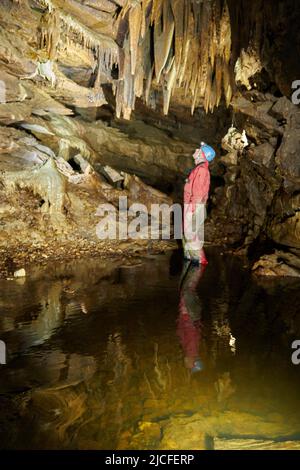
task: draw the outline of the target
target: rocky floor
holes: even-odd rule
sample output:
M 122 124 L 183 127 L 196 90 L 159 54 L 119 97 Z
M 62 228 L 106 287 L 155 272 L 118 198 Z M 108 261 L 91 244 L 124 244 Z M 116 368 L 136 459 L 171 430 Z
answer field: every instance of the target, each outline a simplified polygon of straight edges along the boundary
M 103 259 L 118 258 L 130 258 L 151 253 L 152 254 L 164 253 L 177 248 L 177 242 L 168 241 L 170 242 L 162 241 L 150 242 L 143 240 L 123 242 L 96 242 L 83 240 L 75 241 L 65 241 L 65 244 L 61 240 L 43 244 L 14 245 L 10 245 L 9 251 L 5 248 L 0 248 L 0 278 L 11 279 L 18 276 L 17 272 L 25 268 L 25 276 L 27 267 L 38 266 L 46 266 L 49 262 L 56 261 L 66 262 L 72 260 L 80 258 L 84 259 L 93 258 Z

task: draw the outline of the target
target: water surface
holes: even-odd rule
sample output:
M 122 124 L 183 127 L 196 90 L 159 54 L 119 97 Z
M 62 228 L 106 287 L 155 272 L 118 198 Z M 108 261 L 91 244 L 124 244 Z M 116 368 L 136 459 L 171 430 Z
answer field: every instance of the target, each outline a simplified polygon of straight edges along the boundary
M 300 298 L 299 279 L 269 279 L 258 282 L 251 278 L 241 259 L 210 250 L 208 254 L 209 264 L 206 269 L 192 268 L 187 271 L 182 265 L 180 253 L 119 261 L 83 260 L 32 269 L 24 280 L 0 280 L 0 339 L 6 342 L 8 352 L 7 365 L 0 366 L 0 448 L 53 449 L 164 449 L 242 448 L 300 448 L 300 368 L 291 363 L 291 342 L 300 337 L 299 303 Z

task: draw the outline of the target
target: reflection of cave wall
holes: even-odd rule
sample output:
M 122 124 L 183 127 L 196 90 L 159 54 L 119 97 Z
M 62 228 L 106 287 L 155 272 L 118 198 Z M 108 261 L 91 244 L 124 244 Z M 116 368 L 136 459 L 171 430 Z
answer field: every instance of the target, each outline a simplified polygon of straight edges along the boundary
M 289 280 L 273 283 L 269 281 L 258 286 L 241 267 L 242 261 L 210 252 L 211 269 L 207 269 L 194 296 L 198 297 L 198 302 L 190 301 L 190 308 L 203 306 L 201 356 L 205 366 L 205 377 L 189 376 L 182 359 L 179 339 L 176 335 L 176 319 L 178 315 L 178 277 L 169 276 L 168 257 L 151 258 L 134 268 L 128 262 L 123 264 L 93 260 L 52 265 L 46 270 L 34 269 L 23 284 L 10 283 L 10 288 L 1 290 L 0 302 L 4 312 L 0 319 L 0 326 L 5 331 L 3 338 L 9 346 L 10 354 L 8 365 L 0 375 L 1 404 L 0 427 L 1 447 L 12 448 L 106 448 L 113 443 L 115 448 L 128 448 L 132 446 L 166 448 L 171 437 L 182 428 L 185 435 L 176 438 L 176 445 L 189 449 L 196 436 L 210 428 L 218 435 L 228 432 L 228 421 L 230 416 L 230 434 L 239 436 L 241 431 L 249 436 L 249 427 L 266 438 L 295 435 L 299 427 L 298 413 L 294 419 L 288 419 L 282 397 L 289 394 L 291 410 L 298 410 L 297 386 L 300 375 L 291 363 L 289 346 L 300 330 L 297 308 L 300 294 L 297 281 Z M 229 348 L 228 338 L 231 331 L 236 339 L 237 348 L 234 356 Z M 184 430 L 193 423 L 194 431 L 192 437 Z M 209 418 L 200 410 L 207 410 L 207 403 L 211 411 Z M 153 427 L 158 427 L 158 432 L 149 434 Z M 141 292 L 141 280 L 146 280 L 145 285 Z M 276 368 L 270 368 L 270 363 L 276 363 Z M 136 426 L 137 421 L 148 426 Z M 27 350 L 34 345 L 39 349 Z M 273 390 L 276 382 L 281 385 Z

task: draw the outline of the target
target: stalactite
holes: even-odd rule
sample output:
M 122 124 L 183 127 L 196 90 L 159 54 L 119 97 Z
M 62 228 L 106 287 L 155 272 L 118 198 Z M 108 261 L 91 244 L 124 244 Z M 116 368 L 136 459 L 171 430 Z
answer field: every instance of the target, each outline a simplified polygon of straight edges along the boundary
M 163 1 L 165 0 L 153 0 L 152 12 L 151 17 L 151 24 L 153 24 L 157 23 L 160 19 L 162 13 L 162 9 Z
M 226 63 L 224 63 L 223 72 L 223 83 L 226 105 L 229 106 L 232 96 L 232 90 L 230 74 L 229 65 Z
M 40 45 L 41 49 L 46 49 L 48 59 L 55 60 L 56 56 L 57 48 L 59 43 L 60 37 L 60 18 L 55 10 L 50 10 L 52 11 L 48 11 L 42 16 L 40 24 L 41 38 Z
M 210 94 L 209 109 L 211 113 L 214 111 L 214 107 L 216 106 L 216 100 L 217 102 L 216 95 L 217 93 L 216 88 L 216 81 L 215 76 L 213 80 L 211 77 L 211 87 Z
M 143 48 L 139 45 L 137 53 L 138 63 L 142 65 L 138 67 L 135 75 L 134 86 L 134 93 L 136 97 L 141 98 L 143 94 L 144 90 L 144 77 L 145 71 L 144 73 L 143 58 Z
M 164 108 L 163 110 L 165 115 L 167 115 L 169 110 L 170 102 L 171 97 L 175 82 L 176 78 L 176 66 L 175 57 L 173 57 L 172 62 L 167 73 L 166 74 L 165 79 L 165 83 L 163 89 Z
M 199 95 L 204 97 L 206 91 L 208 71 L 209 59 L 208 46 L 210 38 L 209 32 L 210 34 L 210 10 L 209 5 L 206 3 L 202 4 L 201 15 L 201 20 L 200 43 L 200 68 L 199 73 L 200 77 L 199 84 Z
M 182 61 L 183 44 L 184 30 L 184 2 L 181 0 L 173 0 L 171 3 L 175 24 L 175 59 L 178 76 L 180 75 L 180 69 Z
M 147 32 L 147 28 L 149 27 L 150 17 L 151 10 L 152 8 L 153 0 L 142 0 L 142 15 L 141 34 L 141 38 L 144 39 Z
M 116 113 L 118 117 L 129 118 L 134 107 L 136 97 L 143 98 L 146 104 L 150 104 L 150 98 L 159 87 L 163 96 L 163 113 L 168 112 L 172 95 L 177 87 L 184 88 L 186 99 L 190 99 L 192 114 L 197 106 L 203 106 L 207 112 L 219 105 L 223 95 L 228 106 L 232 95 L 232 73 L 233 65 L 231 61 L 231 20 L 227 0 L 119 0 L 112 2 L 121 7 L 121 13 L 115 16 L 118 23 L 117 43 L 113 40 L 91 30 L 60 8 L 58 14 L 64 43 L 70 40 L 93 52 L 97 59 L 97 75 L 93 86 L 100 87 L 101 72 L 110 77 L 116 97 Z M 55 0 L 39 0 L 49 9 L 44 18 L 43 43 L 52 54 L 57 45 L 49 45 L 50 41 L 57 43 L 53 38 L 48 37 L 50 21 L 54 22 L 56 11 Z M 106 0 L 96 2 L 92 0 L 85 3 L 101 10 L 102 3 L 104 11 L 116 11 L 116 7 Z M 114 66 L 118 66 L 118 77 L 114 83 L 111 72 Z M 260 23 L 257 28 L 260 32 L 262 28 Z M 257 30 L 256 39 L 261 35 Z
M 130 40 L 131 62 L 131 74 L 134 75 L 136 70 L 137 58 L 139 40 L 141 31 L 142 17 L 142 9 L 140 3 L 130 9 L 129 14 L 129 32 Z
M 147 76 L 146 77 L 145 91 L 144 94 L 145 98 L 145 102 L 148 107 L 149 103 L 150 95 L 151 90 L 152 80 L 154 72 L 154 63 L 153 65 L 149 71 Z
M 86 49 L 98 49 L 103 51 L 103 56 L 105 51 L 109 51 L 111 64 L 118 64 L 118 53 L 119 55 L 118 47 L 114 40 L 100 33 L 97 33 L 88 28 L 70 15 L 64 13 L 64 11 L 60 8 L 56 8 L 51 0 L 40 0 L 48 9 L 48 15 L 50 14 L 59 19 L 66 32 L 66 39 L 68 39 L 72 34 L 77 36 L 81 45 Z M 107 60 L 106 63 L 110 63 Z
M 169 0 L 164 0 L 163 6 L 163 10 L 162 21 L 155 22 L 154 29 L 154 38 L 155 60 L 155 68 L 156 80 L 159 84 L 162 72 L 167 63 L 169 56 L 173 38 L 175 25 L 174 24 L 174 19 Z
M 212 78 L 212 75 L 211 64 L 209 63 L 207 68 L 206 81 L 205 91 L 204 102 L 204 108 L 207 113 L 208 111 L 210 106 L 211 96 Z
M 126 38 L 124 42 L 123 51 L 124 53 L 122 57 L 122 72 L 121 76 L 124 78 L 120 78 L 117 86 L 116 101 L 116 114 L 119 119 L 122 115 L 126 119 L 130 119 L 131 113 L 134 108 L 135 102 L 135 92 L 134 94 L 135 87 L 134 85 L 135 81 L 135 77 L 131 73 L 131 66 L 130 43 L 129 38 Z
M 215 69 L 215 73 L 216 93 L 216 106 L 219 106 L 220 100 L 221 102 L 222 92 L 222 83 L 223 67 L 222 60 L 220 56 L 217 56 L 216 60 Z
M 98 64 L 97 73 L 94 86 L 100 86 L 102 71 L 111 77 L 111 69 L 117 64 L 119 72 L 118 81 L 115 85 L 117 116 L 129 118 L 134 107 L 136 97 L 144 98 L 145 102 L 149 105 L 152 87 L 155 85 L 161 88 L 163 96 L 163 112 L 168 113 L 171 97 L 176 87 L 183 87 L 186 98 L 190 97 L 192 114 L 196 107 L 202 104 L 207 112 L 219 105 L 223 92 L 227 105 L 230 101 L 232 92 L 230 68 L 231 46 L 231 28 L 229 11 L 226 0 L 197 1 L 196 0 L 123 0 L 116 3 L 122 7 L 119 23 L 118 46 L 114 41 L 89 29 L 69 15 L 59 9 L 59 20 L 62 25 L 66 40 L 72 40 L 83 47 L 95 52 Z M 48 44 L 49 20 L 55 13 L 55 2 L 50 0 L 40 0 L 49 10 L 45 19 L 48 24 L 43 41 Z M 102 3 L 106 9 L 111 7 L 106 0 Z M 98 6 L 97 2 L 90 2 Z
M 187 40 L 186 42 L 183 50 L 182 53 L 183 60 L 180 68 L 180 72 L 178 78 L 178 85 L 181 86 L 183 82 L 187 65 L 188 60 L 189 56 L 190 44 L 190 40 Z
M 226 62 L 229 63 L 231 54 L 231 34 L 230 19 L 229 12 L 227 4 L 227 2 L 225 2 L 223 9 L 221 21 L 220 26 L 220 55 L 223 56 Z
M 98 89 L 100 88 L 101 80 L 101 59 L 102 59 L 100 50 L 99 47 L 97 51 L 98 61 L 98 65 L 96 78 L 94 84 L 94 89 Z

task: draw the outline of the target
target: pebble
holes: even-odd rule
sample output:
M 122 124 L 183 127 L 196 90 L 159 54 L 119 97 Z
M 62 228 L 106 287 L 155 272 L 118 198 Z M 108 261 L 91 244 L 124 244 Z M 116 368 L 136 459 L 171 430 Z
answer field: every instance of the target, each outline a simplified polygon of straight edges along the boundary
M 26 276 L 26 272 L 24 268 L 22 268 L 14 272 L 14 277 L 17 278 L 24 277 Z

